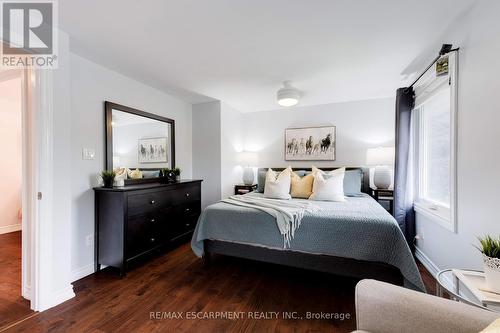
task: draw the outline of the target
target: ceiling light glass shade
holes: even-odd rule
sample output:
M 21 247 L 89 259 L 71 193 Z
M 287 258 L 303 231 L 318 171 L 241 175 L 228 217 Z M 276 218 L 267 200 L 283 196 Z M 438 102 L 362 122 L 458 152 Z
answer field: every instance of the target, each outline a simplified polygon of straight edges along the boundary
M 277 95 L 277 100 L 279 105 L 287 107 L 293 106 L 297 104 L 300 98 L 300 92 L 297 88 L 292 87 L 289 81 L 286 81 L 283 83 L 284 87 L 278 90 Z

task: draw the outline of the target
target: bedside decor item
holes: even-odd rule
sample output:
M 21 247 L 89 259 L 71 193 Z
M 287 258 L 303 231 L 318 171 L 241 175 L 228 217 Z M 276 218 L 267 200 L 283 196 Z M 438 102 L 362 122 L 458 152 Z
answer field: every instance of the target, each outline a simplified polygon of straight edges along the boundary
M 112 189 L 116 174 L 114 171 L 110 170 L 105 170 L 101 172 L 101 177 L 103 181 L 103 187 L 110 188 Z
M 335 161 L 336 157 L 336 126 L 324 126 L 322 127 L 296 128 L 289 128 L 285 130 L 285 161 Z
M 478 249 L 480 250 L 483 255 L 483 260 L 485 275 L 485 290 L 500 294 L 500 237 L 495 239 L 489 235 L 482 237 L 478 237 L 481 245 Z
M 367 149 L 367 166 L 375 166 L 373 184 L 379 189 L 388 189 L 392 182 L 392 173 L 390 167 L 394 165 L 395 147 L 379 147 L 377 148 L 371 148 Z
M 279 89 L 277 93 L 277 100 L 279 105 L 286 107 L 290 107 L 295 105 L 299 102 L 300 96 L 300 91 L 296 88 L 292 86 L 290 81 L 284 81 L 283 84 L 283 88 Z
M 242 179 L 244 184 L 246 185 L 250 185 L 254 184 L 255 179 L 254 172 L 254 168 L 258 163 L 258 155 L 254 152 L 244 151 L 239 154 L 239 156 L 240 164 L 244 167 L 243 170 Z

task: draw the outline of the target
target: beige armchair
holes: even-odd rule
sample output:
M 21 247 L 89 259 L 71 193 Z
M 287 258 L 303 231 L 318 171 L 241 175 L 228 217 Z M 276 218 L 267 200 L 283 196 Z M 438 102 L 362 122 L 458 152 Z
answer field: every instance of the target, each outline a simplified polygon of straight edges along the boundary
M 357 328 L 357 332 L 386 333 L 399 333 L 403 332 L 422 333 L 434 333 L 447 332 L 460 333 L 479 332 L 500 316 L 499 314 L 461 303 L 418 292 L 375 280 L 362 280 L 357 284 L 355 293 Z

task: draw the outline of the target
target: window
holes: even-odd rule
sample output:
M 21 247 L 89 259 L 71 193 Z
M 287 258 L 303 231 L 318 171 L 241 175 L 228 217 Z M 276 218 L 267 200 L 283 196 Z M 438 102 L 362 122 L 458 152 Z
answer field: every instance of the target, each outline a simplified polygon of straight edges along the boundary
M 414 134 L 415 184 L 415 202 L 414 206 L 417 213 L 427 217 L 450 230 L 455 232 L 455 147 L 456 94 L 455 73 L 456 56 L 454 52 L 449 55 L 449 74 L 444 76 L 436 76 L 433 66 L 415 88 L 415 108 L 412 114 Z

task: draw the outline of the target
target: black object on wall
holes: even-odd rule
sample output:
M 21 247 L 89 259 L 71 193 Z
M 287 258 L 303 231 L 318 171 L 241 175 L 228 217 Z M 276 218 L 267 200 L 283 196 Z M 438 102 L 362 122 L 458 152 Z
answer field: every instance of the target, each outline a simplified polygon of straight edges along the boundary
M 394 191 L 394 209 L 393 214 L 401 229 L 412 251 L 414 251 L 413 241 L 415 236 L 415 220 L 413 206 L 413 202 L 409 202 L 412 196 L 407 195 L 408 187 L 408 177 L 410 141 L 411 119 L 411 114 L 414 104 L 414 92 L 412 87 L 406 87 L 397 89 L 396 100 L 396 127 L 395 150 L 395 168 Z

